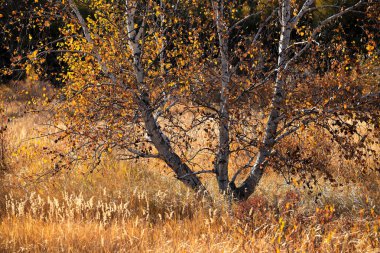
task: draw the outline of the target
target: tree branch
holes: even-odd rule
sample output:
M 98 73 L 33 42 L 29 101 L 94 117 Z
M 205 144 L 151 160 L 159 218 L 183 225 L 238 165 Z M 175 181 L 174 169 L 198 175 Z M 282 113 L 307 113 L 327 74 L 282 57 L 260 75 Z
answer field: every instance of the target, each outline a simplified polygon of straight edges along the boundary
M 126 148 L 126 150 L 127 150 L 131 153 L 137 155 L 137 157 L 148 158 L 156 158 L 161 159 L 162 157 L 158 154 L 154 154 L 142 152 L 138 150 L 131 148 Z
M 310 7 L 314 2 L 314 0 L 306 0 L 303 5 L 301 9 L 298 13 L 291 21 L 291 24 L 294 28 L 298 23 L 299 21 L 309 9 Z
M 230 34 L 233 30 L 234 29 L 236 28 L 243 23 L 254 16 L 261 14 L 263 12 L 259 11 L 261 12 L 254 13 L 247 16 L 243 18 L 234 24 L 228 29 L 227 34 Z
M 186 177 L 194 175 L 209 173 L 214 173 L 215 175 L 215 170 L 201 170 L 203 171 L 198 171 L 190 173 L 188 173 L 180 177 L 176 177 L 179 179 L 184 179 Z

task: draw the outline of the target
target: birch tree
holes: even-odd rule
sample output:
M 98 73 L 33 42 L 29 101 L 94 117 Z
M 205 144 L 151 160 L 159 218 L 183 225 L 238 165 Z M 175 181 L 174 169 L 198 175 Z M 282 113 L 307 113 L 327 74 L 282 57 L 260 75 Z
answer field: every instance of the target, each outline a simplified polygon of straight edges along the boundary
M 346 70 L 343 62 L 332 61 L 339 73 L 325 72 L 321 74 L 313 69 L 318 53 L 323 55 L 324 45 L 332 46 L 331 59 L 336 48 L 327 42 L 322 42 L 323 32 L 338 24 L 343 16 L 355 12 L 372 20 L 377 7 L 372 3 L 361 0 L 352 5 L 316 5 L 313 0 L 307 0 L 301 3 L 283 0 L 276 5 L 265 8 L 247 1 L 240 3 L 219 0 L 207 1 L 110 1 L 100 0 L 87 2 L 92 15 L 85 17 L 74 0 L 61 2 L 62 18 L 65 25 L 61 30 L 62 39 L 55 44 L 56 48 L 42 47 L 34 50 L 26 57 L 28 64 L 38 64 L 38 59 L 48 51 L 58 53 L 60 61 L 68 66 L 67 72 L 62 74 L 60 79 L 65 85 L 63 99 L 54 104 L 56 113 L 52 124 L 56 127 L 55 142 L 64 141 L 68 143 L 66 154 L 58 154 L 57 169 L 71 168 L 78 162 L 88 162 L 91 171 L 97 168 L 105 153 L 114 153 L 118 159 L 158 159 L 168 166 L 176 178 L 201 195 L 212 199 L 203 181 L 212 179 L 204 174 L 213 174 L 218 182 L 219 191 L 237 200 L 245 200 L 255 191 L 268 166 L 275 167 L 283 164 L 281 150 L 286 140 L 312 128 L 330 135 L 332 142 L 338 143 L 344 152 L 361 159 L 371 152 L 373 156 L 373 168 L 379 164 L 378 155 L 359 128 L 360 123 L 366 123 L 369 129 L 379 129 L 379 87 L 359 83 L 354 74 Z M 327 8 L 335 10 L 324 19 L 313 23 L 313 12 Z M 366 47 L 369 59 L 376 54 L 374 37 L 368 32 Z M 292 156 L 286 158 L 286 164 L 300 163 L 312 167 L 307 159 Z M 377 138 L 376 131 L 371 138 Z

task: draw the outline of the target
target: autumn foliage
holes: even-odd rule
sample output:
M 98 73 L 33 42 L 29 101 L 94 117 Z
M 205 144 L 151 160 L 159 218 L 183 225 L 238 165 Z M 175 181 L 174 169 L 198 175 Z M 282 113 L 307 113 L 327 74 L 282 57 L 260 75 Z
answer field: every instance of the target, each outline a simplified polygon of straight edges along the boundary
M 1 180 L 3 187 L 3 217 L 0 227 L 1 249 L 15 251 L 21 248 L 32 251 L 83 250 L 122 251 L 130 247 L 132 251 L 285 251 L 371 251 L 379 248 L 378 225 L 380 149 L 379 31 L 378 4 L 372 1 L 259 1 L 183 1 L 161 0 L 25 1 L 18 6 L 16 1 L 0 1 L 0 32 L 1 80 L 9 82 L 1 86 L 0 158 Z M 72 237 L 62 237 L 71 227 L 76 227 Z M 95 235 L 76 237 L 89 231 L 96 231 Z M 45 242 L 36 245 L 41 235 Z

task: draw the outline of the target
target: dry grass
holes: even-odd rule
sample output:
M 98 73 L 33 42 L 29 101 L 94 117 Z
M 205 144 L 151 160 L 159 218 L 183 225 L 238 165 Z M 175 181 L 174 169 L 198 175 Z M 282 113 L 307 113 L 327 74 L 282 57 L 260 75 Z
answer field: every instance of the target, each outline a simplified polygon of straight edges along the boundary
M 335 188 L 328 184 L 323 184 L 310 195 L 301 188 L 285 184 L 283 179 L 273 172 L 268 172 L 255 195 L 246 202 L 233 205 L 233 216 L 228 214 L 225 202 L 221 199 L 216 198 L 214 208 L 210 209 L 196 200 L 191 192 L 182 185 L 171 175 L 164 174 L 161 166 L 151 161 L 125 162 L 116 161 L 112 156 L 107 157 L 101 165 L 101 171 L 90 174 L 85 174 L 86 168 L 79 167 L 72 171 L 64 172 L 54 177 L 35 181 L 38 174 L 53 166 L 43 147 L 52 144 L 46 139 L 24 140 L 36 135 L 44 118 L 42 114 L 28 114 L 8 122 L 7 139 L 9 154 L 9 166 L 13 169 L 1 180 L 3 188 L 0 201 L 4 204 L 0 224 L 0 251 L 9 252 L 224 252 L 380 252 L 380 217 L 378 213 L 379 198 L 376 187 L 378 180 L 369 178 L 366 184 L 359 182 Z M 13 102 L 7 104 L 8 115 L 14 115 L 22 106 Z M 206 186 L 215 192 L 215 185 L 211 183 Z M 322 193 L 321 197 L 316 200 L 317 193 Z

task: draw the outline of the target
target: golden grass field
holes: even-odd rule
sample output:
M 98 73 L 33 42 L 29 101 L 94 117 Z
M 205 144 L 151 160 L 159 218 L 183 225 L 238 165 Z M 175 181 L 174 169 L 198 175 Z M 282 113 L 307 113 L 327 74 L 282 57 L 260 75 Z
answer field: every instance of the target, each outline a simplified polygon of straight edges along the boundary
M 43 113 L 23 113 L 25 100 L 3 100 L 8 128 L 3 137 L 6 145 L 5 160 L 8 169 L 2 174 L 0 201 L 1 207 L 0 230 L 0 252 L 7 252 L 380 252 L 379 180 L 372 176 L 335 188 L 326 182 L 309 195 L 302 187 L 287 185 L 281 177 L 270 171 L 264 177 L 257 192 L 246 202 L 233 205 L 231 215 L 223 199 L 216 197 L 212 208 L 199 201 L 169 173 L 163 171 L 163 166 L 153 161 L 145 160 L 134 162 L 116 161 L 111 155 L 105 158 L 98 171 L 88 174 L 84 168 L 79 167 L 52 177 L 38 179 L 39 174 L 54 166 L 42 147 L 52 144 L 51 140 L 45 138 L 29 139 L 38 134 L 45 119 Z M 12 92 L 18 92 L 28 96 L 34 91 L 16 91 L 3 87 L 2 93 L 9 97 Z M 206 186 L 213 192 L 217 191 L 213 181 L 205 176 Z M 315 197 L 318 193 L 323 195 L 316 201 Z

